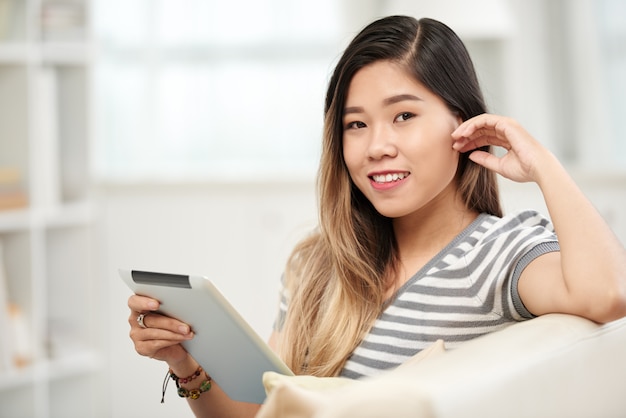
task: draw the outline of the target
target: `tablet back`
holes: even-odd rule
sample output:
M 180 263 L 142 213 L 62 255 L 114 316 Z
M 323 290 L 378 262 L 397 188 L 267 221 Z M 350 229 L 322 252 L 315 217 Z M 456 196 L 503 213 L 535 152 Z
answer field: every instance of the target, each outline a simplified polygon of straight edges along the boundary
M 262 374 L 268 370 L 288 375 L 293 374 L 281 360 L 247 323 L 217 289 L 206 277 L 191 275 L 183 275 L 133 270 L 120 270 L 120 275 L 134 293 L 154 298 L 161 302 L 160 312 L 189 324 L 195 333 L 195 338 L 182 344 L 185 348 L 232 400 L 255 403 L 262 403 L 265 399 L 266 395 L 262 382 Z

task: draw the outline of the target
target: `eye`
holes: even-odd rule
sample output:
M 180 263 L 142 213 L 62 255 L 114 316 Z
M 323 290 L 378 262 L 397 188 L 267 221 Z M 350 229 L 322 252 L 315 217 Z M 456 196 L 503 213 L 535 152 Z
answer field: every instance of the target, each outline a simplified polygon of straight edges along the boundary
M 360 121 L 352 121 L 354 122 L 350 122 L 345 125 L 345 130 L 355 129 L 359 129 L 364 128 L 366 127 L 365 123 L 364 123 Z
M 416 116 L 414 113 L 408 112 L 403 112 L 396 116 L 395 121 L 396 122 L 401 122 L 406 121 Z

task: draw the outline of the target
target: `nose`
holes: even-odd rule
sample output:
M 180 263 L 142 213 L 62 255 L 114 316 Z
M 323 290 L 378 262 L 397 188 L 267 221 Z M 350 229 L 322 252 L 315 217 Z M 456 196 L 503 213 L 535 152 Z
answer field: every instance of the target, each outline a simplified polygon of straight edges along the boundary
M 371 130 L 368 149 L 368 157 L 373 160 L 377 160 L 386 157 L 393 157 L 397 156 L 398 151 L 393 130 L 383 126 Z

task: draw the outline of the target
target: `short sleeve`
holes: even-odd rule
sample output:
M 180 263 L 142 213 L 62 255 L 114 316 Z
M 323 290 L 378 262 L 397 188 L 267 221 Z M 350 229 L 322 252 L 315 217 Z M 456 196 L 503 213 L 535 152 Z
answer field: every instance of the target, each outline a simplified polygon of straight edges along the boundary
M 559 243 L 551 222 L 538 212 L 526 210 L 515 215 L 520 221 L 520 228 L 526 230 L 525 237 L 525 242 L 512 270 L 510 293 L 514 309 L 524 318 L 531 319 L 535 317 L 524 305 L 519 293 L 518 286 L 521 275 L 525 268 L 534 260 L 540 256 L 547 253 L 560 251 Z

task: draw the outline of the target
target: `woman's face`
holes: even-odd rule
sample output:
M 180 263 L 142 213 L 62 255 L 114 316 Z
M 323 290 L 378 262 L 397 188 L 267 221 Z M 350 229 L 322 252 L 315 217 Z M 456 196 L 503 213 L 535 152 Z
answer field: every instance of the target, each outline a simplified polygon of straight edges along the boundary
M 459 154 L 452 149 L 451 134 L 461 121 L 457 116 L 453 115 L 442 100 L 416 80 L 399 65 L 389 61 L 378 61 L 363 68 L 356 73 L 350 83 L 343 118 L 344 133 L 343 140 L 344 159 L 352 180 L 380 214 L 393 218 L 400 218 L 424 210 L 436 210 L 441 205 L 450 204 L 455 195 L 456 187 L 454 180 Z

